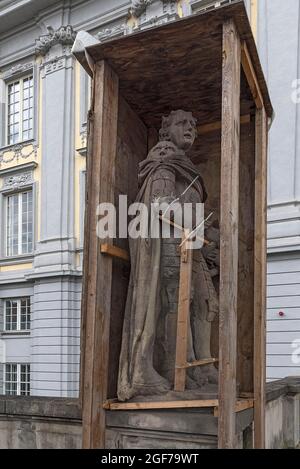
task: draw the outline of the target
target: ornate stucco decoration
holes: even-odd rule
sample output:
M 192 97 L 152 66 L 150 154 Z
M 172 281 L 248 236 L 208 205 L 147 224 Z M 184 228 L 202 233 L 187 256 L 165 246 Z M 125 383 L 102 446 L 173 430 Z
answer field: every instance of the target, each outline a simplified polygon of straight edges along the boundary
M 97 36 L 100 42 L 103 42 L 112 38 L 122 36 L 133 32 L 140 29 L 141 30 L 175 20 L 179 18 L 177 10 L 178 0 L 132 0 L 128 15 L 127 22 L 107 27 L 99 32 Z
M 135 20 L 135 25 L 133 29 L 138 29 L 142 30 L 151 27 L 160 25 L 168 22 L 173 21 L 179 18 L 178 11 L 179 0 L 153 0 L 149 1 L 145 0 L 146 1 L 132 1 L 132 5 L 129 11 L 129 15 Z
M 3 189 L 11 189 L 15 190 L 33 183 L 33 172 L 31 171 L 27 171 L 22 173 L 8 176 L 4 178 L 3 187 Z
M 108 27 L 98 32 L 97 36 L 100 42 L 102 42 L 109 39 L 113 37 L 122 36 L 127 33 L 127 25 L 124 23 L 113 26 L 109 27 Z
M 36 40 L 35 54 L 45 56 L 49 50 L 55 45 L 60 44 L 65 46 L 67 45 L 71 46 L 74 42 L 77 34 L 73 29 L 72 25 L 62 26 L 55 31 L 52 27 L 47 26 L 48 34 L 40 36 L 40 38 Z
M 81 144 L 80 148 L 77 148 L 76 150 L 80 155 L 81 156 L 86 157 L 87 155 L 87 128 L 85 123 L 82 130 L 80 133 L 81 140 Z
M 144 13 L 148 5 L 152 4 L 154 0 L 132 0 L 130 10 L 129 9 L 130 14 L 138 18 L 142 14 Z
M 0 165 L 8 163 L 22 159 L 26 160 L 32 157 L 36 158 L 37 154 L 37 147 L 36 145 L 32 145 L 24 144 L 26 145 L 18 144 L 7 148 L 0 152 Z M 33 147 L 28 151 L 24 151 L 24 149 L 28 148 L 29 146 Z
M 7 70 L 2 73 L 2 78 L 5 80 L 12 78 L 17 75 L 20 75 L 25 73 L 28 71 L 32 70 L 34 65 L 33 62 L 30 62 L 22 64 L 21 63 L 14 66 Z

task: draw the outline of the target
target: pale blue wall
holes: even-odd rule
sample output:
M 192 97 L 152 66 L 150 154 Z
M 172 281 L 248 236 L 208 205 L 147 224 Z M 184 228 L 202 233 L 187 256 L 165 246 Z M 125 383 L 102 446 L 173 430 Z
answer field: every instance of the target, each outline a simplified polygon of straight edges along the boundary
M 268 294 L 267 377 L 271 379 L 300 374 L 300 360 L 293 360 L 292 353 L 297 349 L 292 347 L 296 340 L 300 340 L 300 103 L 293 102 L 292 97 L 293 90 L 292 85 L 295 80 L 300 78 L 300 0 L 289 0 L 285 2 L 278 0 L 258 0 L 259 16 L 258 43 L 260 55 L 268 83 L 272 100 L 275 110 L 275 119 L 269 135 L 269 169 L 268 200 L 269 204 L 268 217 L 268 246 L 269 250 L 268 271 Z M 280 312 L 285 313 L 281 318 Z

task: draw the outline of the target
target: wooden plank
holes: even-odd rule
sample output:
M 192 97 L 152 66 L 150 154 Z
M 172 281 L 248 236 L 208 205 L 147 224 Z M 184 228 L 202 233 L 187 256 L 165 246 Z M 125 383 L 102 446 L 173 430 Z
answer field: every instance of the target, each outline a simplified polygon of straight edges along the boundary
M 245 40 L 242 45 L 241 57 L 241 61 L 243 69 L 247 79 L 252 95 L 256 105 L 257 109 L 262 109 L 264 105 L 263 97 L 262 96 L 256 75 L 252 62 Z
M 112 410 L 116 411 L 121 410 L 143 410 L 166 409 L 194 408 L 214 408 L 214 416 L 219 418 L 219 411 L 218 409 L 219 403 L 218 399 L 184 400 L 173 401 L 143 402 L 118 402 L 116 399 L 106 401 L 103 405 L 103 408 L 107 410 Z M 250 408 L 253 408 L 254 403 L 253 399 L 245 399 L 236 401 L 235 406 L 235 413 L 241 412 Z
M 140 410 L 169 409 L 192 408 L 213 408 L 218 406 L 218 399 L 211 399 L 209 400 L 186 400 L 170 401 L 148 402 L 121 402 L 109 401 L 104 404 L 105 409 L 114 410 Z
M 250 408 L 253 408 L 254 404 L 254 399 L 246 399 L 244 400 L 238 400 L 236 404 L 236 408 L 235 409 L 236 413 L 241 412 Z
M 223 26 L 223 66 L 222 89 L 222 123 L 221 168 L 221 187 L 220 200 L 221 204 L 220 225 L 220 296 L 219 333 L 219 405 L 218 444 L 220 448 L 234 448 L 236 444 L 235 425 L 236 379 L 237 324 L 238 265 L 238 231 L 239 209 L 239 152 L 240 130 L 240 57 L 241 53 L 240 40 L 233 20 L 227 20 Z
M 94 83 L 94 104 L 93 113 L 90 120 L 93 127 L 91 138 L 92 151 L 88 167 L 87 194 L 87 216 L 85 230 L 85 260 L 83 277 L 84 291 L 84 299 L 82 309 L 85 325 L 83 380 L 83 410 L 82 414 L 83 426 L 83 448 L 105 448 L 105 412 L 102 408 L 102 403 L 106 400 L 109 340 L 109 313 L 110 315 L 112 258 L 107 256 L 101 256 L 100 249 L 100 242 L 97 237 L 96 228 L 97 221 L 96 214 L 96 208 L 100 202 L 114 202 L 114 168 L 117 144 L 118 92 L 118 78 L 105 61 L 95 64 Z
M 237 375 L 238 389 L 239 393 L 244 392 L 253 392 L 254 388 L 253 375 L 254 353 L 254 237 L 255 199 L 254 195 L 255 179 L 255 117 L 249 125 L 241 127 L 239 170 L 240 179 L 239 184 L 240 188 L 239 195 L 239 265 L 238 288 L 238 323 L 237 346 Z M 244 81 L 246 77 L 241 77 Z
M 254 279 L 254 396 L 255 400 L 254 411 L 254 445 L 256 449 L 265 448 L 265 394 L 266 372 L 266 287 L 267 237 L 266 226 L 267 228 L 267 131 L 268 133 L 266 111 L 263 109 L 257 111 L 256 118 L 256 166 L 255 189 L 255 264 L 254 268 L 255 272 Z
M 179 369 L 184 368 L 188 369 L 189 368 L 201 366 L 204 366 L 210 364 L 217 363 L 218 361 L 218 359 L 211 358 L 209 359 L 205 359 L 199 360 L 192 362 L 188 362 L 181 366 L 178 366 Z
M 192 271 L 193 250 L 189 248 L 189 243 L 187 240 L 181 247 L 180 276 L 179 285 L 178 308 L 177 328 L 176 347 L 175 370 L 175 377 L 174 390 L 182 393 L 185 389 L 186 379 L 186 369 L 185 365 L 187 361 L 188 335 L 188 331 L 190 308 L 191 291 Z M 185 240 L 189 234 L 189 230 L 184 230 L 182 239 Z
M 244 399 L 254 399 L 254 393 L 250 392 L 240 392 L 239 394 L 239 398 Z
M 238 413 L 243 411 L 254 407 L 254 400 L 252 399 L 245 399 L 241 400 L 237 400 L 236 402 L 235 409 L 235 413 Z M 214 415 L 215 417 L 219 417 L 219 409 L 217 406 L 214 410 Z
M 180 230 L 181 230 L 185 229 L 180 225 L 178 224 L 166 217 L 164 217 L 160 215 L 159 217 L 162 222 L 174 227 Z M 197 240 L 207 245 L 211 243 L 203 238 L 196 235 L 195 238 Z
M 127 251 L 116 246 L 111 245 L 106 243 L 102 244 L 101 243 L 100 250 L 102 254 L 110 256 L 114 258 L 118 258 L 124 260 L 124 261 L 128 261 L 130 260 L 129 255 Z
M 93 167 L 91 163 L 93 151 L 94 133 L 94 121 L 93 117 L 94 113 L 95 91 L 95 81 L 93 79 L 91 89 L 91 102 L 88 114 L 87 143 L 87 149 L 86 178 L 87 182 L 85 192 L 85 206 L 86 206 L 84 222 L 84 251 L 85 255 L 83 257 L 83 274 L 81 308 L 81 322 L 80 345 L 80 381 L 79 398 L 81 409 L 83 409 L 84 397 L 84 387 L 85 365 L 86 332 L 87 300 L 87 294 L 89 285 L 87 281 L 85 281 L 85 272 L 88 272 L 89 268 L 89 228 L 91 220 L 91 213 L 88 209 L 89 201 L 87 188 L 92 186 L 92 173 Z
M 199 135 L 203 135 L 220 130 L 221 130 L 222 126 L 221 120 L 216 122 L 210 123 L 198 126 L 197 129 Z M 241 115 L 240 121 L 241 125 L 249 124 L 251 121 L 251 114 Z

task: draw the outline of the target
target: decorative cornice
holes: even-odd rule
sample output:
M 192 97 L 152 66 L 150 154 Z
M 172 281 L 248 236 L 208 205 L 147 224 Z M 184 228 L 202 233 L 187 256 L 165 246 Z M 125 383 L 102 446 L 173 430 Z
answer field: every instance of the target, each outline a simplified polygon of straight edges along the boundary
M 62 26 L 55 31 L 52 27 L 48 26 L 47 29 L 49 34 L 40 36 L 40 38 L 36 40 L 36 44 L 35 51 L 36 55 L 40 55 L 44 56 L 52 47 L 58 44 L 65 45 L 73 45 L 77 33 L 73 29 L 71 25 Z
M 7 190 L 18 190 L 18 189 L 31 184 L 34 182 L 33 179 L 33 173 L 32 171 L 28 171 L 23 173 L 7 176 L 5 177 L 3 183 L 2 189 Z
M 100 42 L 103 42 L 113 37 L 125 35 L 128 29 L 126 24 L 123 23 L 121 24 L 106 28 L 98 32 L 97 36 Z
M 3 169 L 0 169 L 0 178 L 3 178 L 4 176 L 13 175 L 17 174 L 21 172 L 27 172 L 27 171 L 36 169 L 38 166 L 37 162 L 31 161 L 31 162 L 20 164 L 19 165 Z
M 29 62 L 29 63 L 22 64 L 18 64 L 3 72 L 2 74 L 2 78 L 5 80 L 12 78 L 17 75 L 21 75 L 33 69 L 34 64 L 33 62 Z
M 58 56 L 56 56 L 52 58 L 52 59 L 44 61 L 40 68 L 41 70 L 41 77 L 44 78 L 46 74 L 47 75 L 55 72 L 62 69 L 67 66 L 66 65 L 67 61 L 66 56 L 56 57 Z M 71 54 L 71 50 L 68 50 L 69 54 Z M 64 46 L 65 49 L 69 46 Z

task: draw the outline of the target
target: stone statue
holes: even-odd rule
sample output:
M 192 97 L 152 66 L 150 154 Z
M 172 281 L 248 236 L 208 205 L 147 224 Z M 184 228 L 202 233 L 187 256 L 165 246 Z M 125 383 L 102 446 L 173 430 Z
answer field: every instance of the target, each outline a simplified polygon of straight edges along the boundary
M 181 240 L 175 237 L 154 239 L 150 237 L 146 239 L 130 239 L 131 274 L 126 305 L 119 367 L 118 398 L 122 401 L 128 400 L 136 396 L 150 396 L 167 394 L 174 387 L 174 380 L 180 260 L 179 247 Z M 163 119 L 160 134 L 160 141 L 149 153 L 148 158 L 139 165 L 139 191 L 136 201 L 142 202 L 148 207 L 156 200 L 171 202 L 179 196 L 180 203 L 204 203 L 207 196 L 203 182 L 198 170 L 185 153 L 192 147 L 196 137 L 196 122 L 191 113 L 179 110 L 173 112 L 167 117 Z M 193 256 L 192 293 L 191 297 L 189 339 L 187 360 L 192 361 L 210 357 L 211 324 L 218 311 L 218 299 L 209 267 L 201 250 L 194 250 Z M 217 371 L 213 365 L 197 367 L 187 371 L 186 390 L 199 389 L 207 383 L 217 383 Z M 210 258 L 215 257 L 209 250 Z

